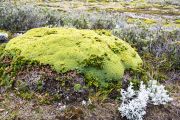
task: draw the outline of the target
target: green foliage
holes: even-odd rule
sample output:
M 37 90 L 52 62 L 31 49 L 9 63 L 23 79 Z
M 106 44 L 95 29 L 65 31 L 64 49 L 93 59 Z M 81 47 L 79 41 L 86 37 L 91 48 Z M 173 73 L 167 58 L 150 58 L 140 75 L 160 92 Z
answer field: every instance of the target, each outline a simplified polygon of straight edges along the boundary
M 75 84 L 74 86 L 74 90 L 77 91 L 79 91 L 81 88 L 82 87 L 81 84 Z
M 175 20 L 175 23 L 180 24 L 180 19 L 176 19 L 178 20 Z
M 38 91 L 40 91 L 40 93 L 43 89 L 43 80 L 38 80 L 37 87 Z
M 79 29 L 85 29 L 89 28 L 88 21 L 84 18 L 80 18 L 82 19 L 78 19 L 74 21 L 73 22 L 73 26 Z
M 115 28 L 115 25 L 112 20 L 106 20 L 104 21 L 100 19 L 98 20 L 93 24 L 92 28 L 95 29 L 111 29 Z
M 4 75 L 1 75 L 0 80 L 0 86 L 5 86 L 7 88 L 11 88 L 13 84 L 14 81 L 10 79 L 12 78 L 8 75 L 6 74 L 2 74 Z
M 119 37 L 128 42 L 137 49 L 138 53 L 143 56 L 149 56 L 149 53 L 151 57 L 147 59 L 147 61 L 153 61 L 150 66 L 154 66 L 153 70 L 154 69 L 160 69 L 161 71 L 165 71 L 175 69 L 179 69 L 178 67 L 180 63 L 179 58 L 180 60 L 180 52 L 179 50 L 180 46 L 178 43 L 179 30 L 167 31 L 160 28 L 158 28 L 151 30 L 147 27 L 149 26 L 142 25 L 138 25 L 131 28 L 128 27 L 123 30 L 117 29 L 119 30 L 114 30 L 113 33 L 114 35 Z M 149 66 L 147 65 L 151 62 L 148 62 L 144 65 Z M 146 61 L 146 57 L 143 59 Z
M 102 35 L 96 32 L 91 30 L 83 30 L 60 28 L 36 28 L 38 29 L 33 29 L 21 36 L 13 39 L 6 45 L 6 50 L 18 49 L 21 51 L 20 56 L 23 56 L 26 60 L 33 61 L 37 61 L 44 64 L 48 64 L 52 66 L 57 72 L 66 72 L 72 70 L 78 70 L 79 72 L 84 74 L 87 79 L 91 81 L 93 79 L 101 86 L 105 81 L 118 80 L 123 76 L 124 70 L 130 68 L 134 69 L 139 68 L 142 63 L 142 61 L 138 54 L 135 51 L 129 44 L 111 35 L 106 32 L 102 31 Z M 16 64 L 13 64 L 14 68 L 19 69 L 20 65 L 26 64 L 23 60 L 17 60 Z M 114 47 L 118 52 L 114 52 Z M 21 59 L 21 57 L 16 58 Z
M 1 56 L 4 52 L 5 46 L 7 44 L 1 44 L 0 47 L 0 58 Z
M 52 101 L 52 97 L 47 93 L 44 95 L 39 97 L 38 100 L 40 104 L 50 104 Z
M 6 30 L 11 30 L 11 32 L 22 31 L 28 29 L 26 28 L 31 28 L 39 26 L 42 26 L 46 24 L 45 17 L 41 15 L 44 14 L 46 14 L 44 10 L 30 5 L 30 6 L 23 5 L 21 6 L 10 4 L 12 3 L 6 4 L 2 3 L 2 7 L 0 7 L 0 18 L 1 16 L 0 24 L 0 28 L 2 28 Z M 29 14 L 30 13 L 32 14 Z
M 26 67 L 28 65 L 34 65 L 39 64 L 35 62 L 37 61 L 32 61 L 24 59 L 24 57 L 20 56 L 18 55 L 20 55 L 20 51 L 16 49 L 10 50 L 11 51 L 7 50 L 4 50 L 5 46 L 5 44 L 0 46 L 1 51 L 0 58 L 0 84 L 1 86 L 5 86 L 7 88 L 13 88 L 14 86 L 15 81 L 14 81 L 15 79 L 13 78 L 17 77 L 17 75 L 19 71 L 20 70 L 24 67 Z M 20 90 L 25 91 L 23 90 L 27 90 L 26 85 L 22 84 L 21 83 L 23 82 L 18 82 L 17 80 L 17 84 Z
M 16 83 L 17 90 L 23 92 L 29 92 L 29 89 L 27 83 L 24 82 L 20 80 L 17 80 Z
M 111 36 L 112 34 L 112 32 L 108 30 L 102 29 L 98 29 L 94 31 L 100 35 L 102 35 Z M 94 38 L 97 39 L 99 38 Z M 115 39 L 116 39 L 116 38 L 115 37 Z
M 93 54 L 87 59 L 86 59 L 82 62 L 85 66 L 86 67 L 96 67 L 98 69 L 103 69 L 103 67 L 104 57 L 102 56 L 98 56 Z
M 34 93 L 30 91 L 25 92 L 21 91 L 16 93 L 19 97 L 20 97 L 27 100 L 31 100 L 34 96 Z
M 80 29 L 111 29 L 115 28 L 115 20 L 112 20 L 112 16 L 114 18 L 112 15 L 111 18 L 103 18 L 104 14 L 103 13 L 97 14 L 95 13 L 89 14 L 89 12 L 84 11 L 79 13 L 79 11 L 77 12 L 73 11 L 72 13 L 70 12 L 65 12 L 52 9 L 50 9 L 47 7 L 42 7 L 30 4 L 14 5 L 11 3 L 2 3 L 1 7 L 0 8 L 0 29 L 8 30 L 9 31 L 14 32 L 12 33 L 26 31 L 32 28 L 35 28 L 48 26 L 52 27 L 63 26 L 74 27 Z M 111 14 L 106 13 L 110 16 Z

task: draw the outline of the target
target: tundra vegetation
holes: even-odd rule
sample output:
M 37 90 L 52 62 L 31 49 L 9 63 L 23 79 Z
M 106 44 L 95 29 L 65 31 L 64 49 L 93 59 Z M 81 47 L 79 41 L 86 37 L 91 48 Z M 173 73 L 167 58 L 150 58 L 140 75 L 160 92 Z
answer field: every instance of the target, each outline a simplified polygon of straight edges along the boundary
M 167 120 L 171 119 L 176 120 L 180 120 L 180 100 L 179 96 L 180 86 L 180 11 L 180 2 L 177 0 L 67 0 L 63 1 L 59 0 L 0 0 L 0 94 L 0 119 L 5 120 L 24 120 L 35 119 L 39 120 L 43 119 L 47 120 L 58 119 L 62 120 L 75 119 L 82 119 L 97 120 L 102 119 L 107 120 L 111 119 L 150 120 L 154 119 L 161 120 Z

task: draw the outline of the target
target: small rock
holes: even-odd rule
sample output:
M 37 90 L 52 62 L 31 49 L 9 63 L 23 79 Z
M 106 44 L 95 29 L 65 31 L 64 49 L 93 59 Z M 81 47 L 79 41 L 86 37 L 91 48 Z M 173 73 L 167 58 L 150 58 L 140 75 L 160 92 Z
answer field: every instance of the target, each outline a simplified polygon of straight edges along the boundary
M 66 109 L 66 105 L 62 105 L 64 106 L 60 106 L 59 109 L 60 111 L 64 111 Z
M 0 43 L 4 43 L 8 41 L 8 34 L 6 33 L 0 33 Z
M 23 35 L 23 33 L 16 33 L 12 36 L 15 37 Z

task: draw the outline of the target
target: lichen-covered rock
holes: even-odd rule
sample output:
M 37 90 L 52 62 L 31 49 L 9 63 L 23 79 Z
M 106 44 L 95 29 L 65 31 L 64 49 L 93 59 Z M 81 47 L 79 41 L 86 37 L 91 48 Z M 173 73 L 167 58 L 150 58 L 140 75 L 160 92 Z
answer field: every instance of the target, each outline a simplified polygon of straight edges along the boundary
M 5 33 L 0 32 L 0 43 L 4 43 L 8 41 L 8 35 L 9 34 Z
M 40 63 L 47 64 L 51 65 L 57 72 L 66 72 L 72 70 L 76 70 L 83 74 L 87 78 L 85 79 L 100 81 L 104 81 L 119 80 L 123 75 L 125 70 L 130 68 L 135 69 L 139 67 L 142 63 L 141 59 L 135 50 L 127 43 L 110 34 L 105 31 L 81 30 L 76 29 L 72 28 L 36 28 L 29 31 L 23 35 L 15 38 L 10 41 L 6 46 L 5 50 L 18 49 L 22 51 L 20 55 L 25 57 L 26 59 L 35 60 L 39 61 Z
M 0 30 L 0 43 L 7 43 L 9 40 L 10 39 L 12 38 L 12 33 L 8 32 L 10 31 Z

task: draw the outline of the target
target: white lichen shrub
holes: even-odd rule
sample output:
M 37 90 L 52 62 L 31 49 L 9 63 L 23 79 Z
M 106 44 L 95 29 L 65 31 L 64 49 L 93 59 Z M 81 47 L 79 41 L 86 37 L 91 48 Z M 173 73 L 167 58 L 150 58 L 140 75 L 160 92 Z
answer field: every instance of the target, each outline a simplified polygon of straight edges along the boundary
M 123 117 L 125 117 L 130 120 L 143 120 L 143 117 L 146 113 L 146 109 L 148 104 L 155 104 L 153 105 L 165 104 L 168 102 L 170 102 L 172 100 L 167 93 L 167 92 L 162 85 L 158 85 L 156 80 L 151 80 L 148 82 L 148 86 L 144 85 L 143 82 L 141 82 L 139 90 L 135 90 L 133 89 L 133 85 L 131 82 L 126 91 L 122 89 L 121 92 L 122 98 L 122 103 L 118 109 Z
M 148 84 L 147 91 L 149 92 L 150 102 L 155 105 L 165 104 L 169 102 L 170 101 L 172 101 L 172 98 L 166 93 L 169 91 L 165 90 L 165 89 L 163 85 L 158 85 L 156 80 L 152 80 L 148 82 Z
M 126 103 L 122 103 L 119 109 L 118 109 L 121 113 L 122 117 L 125 117 L 125 115 L 127 119 L 132 120 L 142 120 L 144 115 L 146 114 L 146 105 L 145 107 L 143 103 L 143 106 L 141 103 L 143 102 L 137 98 L 132 100 L 127 104 Z
M 121 113 L 122 117 L 125 117 L 126 115 L 126 118 L 132 120 L 132 119 L 135 120 L 142 120 L 144 115 L 146 114 L 146 109 L 148 98 L 148 91 L 146 91 L 145 87 L 146 86 L 142 84 L 144 83 L 141 83 L 139 91 L 134 91 L 133 89 L 133 85 L 131 82 L 129 86 L 127 89 L 127 91 L 123 90 L 121 91 L 122 99 L 122 103 L 120 107 L 118 109 Z
M 134 94 L 135 96 L 135 91 L 133 90 L 133 86 L 131 82 L 129 86 L 127 89 L 127 91 L 126 91 L 122 89 L 121 92 L 123 102 L 124 101 L 126 100 L 129 101 L 127 100 L 133 98 Z

